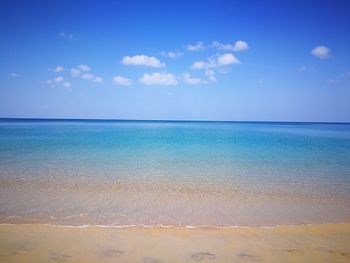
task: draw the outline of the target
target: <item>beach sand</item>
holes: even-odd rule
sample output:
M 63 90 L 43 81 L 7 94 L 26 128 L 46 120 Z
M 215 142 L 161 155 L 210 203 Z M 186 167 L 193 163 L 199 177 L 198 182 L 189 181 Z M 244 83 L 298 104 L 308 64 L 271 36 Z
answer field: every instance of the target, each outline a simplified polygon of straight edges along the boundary
M 142 262 L 149 263 L 172 262 L 328 262 L 350 262 L 350 223 L 343 224 L 306 225 L 300 226 L 283 226 L 271 228 L 246 227 L 226 228 L 170 228 L 158 227 L 150 228 L 140 227 L 120 228 L 91 226 L 82 228 L 64 227 L 56 227 L 45 225 L 0 225 L 0 262 L 121 262 Z

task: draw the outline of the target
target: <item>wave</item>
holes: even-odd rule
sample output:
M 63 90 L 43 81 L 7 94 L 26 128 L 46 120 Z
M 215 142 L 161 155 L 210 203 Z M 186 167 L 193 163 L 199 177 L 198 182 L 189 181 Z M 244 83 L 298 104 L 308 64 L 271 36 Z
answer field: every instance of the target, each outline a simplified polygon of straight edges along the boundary
M 95 224 L 71 225 L 49 224 L 44 224 L 22 223 L 0 223 L 0 226 L 23 226 L 21 225 L 30 226 L 45 226 L 61 228 L 117 228 L 122 229 L 139 228 L 160 229 L 164 228 L 173 229 L 231 229 L 236 228 L 253 229 L 251 228 L 260 229 L 271 229 L 289 227 L 313 226 L 332 225 L 345 224 L 350 223 L 349 220 L 345 222 L 333 223 L 309 224 L 300 224 L 292 225 L 294 224 L 288 225 L 289 224 L 284 225 L 266 226 L 258 226 L 236 225 L 223 226 L 211 225 L 189 225 L 179 226 L 158 224 L 152 225 L 139 224 L 121 225 L 105 225 Z

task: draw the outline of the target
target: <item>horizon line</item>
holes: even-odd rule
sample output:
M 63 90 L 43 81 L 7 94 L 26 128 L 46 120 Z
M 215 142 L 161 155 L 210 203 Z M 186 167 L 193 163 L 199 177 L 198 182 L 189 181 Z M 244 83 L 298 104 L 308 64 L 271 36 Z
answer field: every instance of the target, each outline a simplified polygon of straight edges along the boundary
M 306 123 L 315 124 L 350 124 L 350 122 L 343 122 L 339 121 L 335 122 L 329 121 L 286 121 L 264 120 L 183 120 L 179 119 L 175 120 L 159 119 L 121 119 L 103 118 L 99 119 L 93 118 L 45 118 L 33 117 L 35 118 L 29 117 L 13 117 L 15 118 L 7 117 L 0 117 L 0 121 L 7 120 L 19 120 L 28 121 L 32 120 L 43 121 L 51 121 L 49 120 L 58 121 L 108 121 L 141 122 L 197 122 L 229 122 L 234 123 L 232 122 L 239 123 L 303 123 L 308 124 Z

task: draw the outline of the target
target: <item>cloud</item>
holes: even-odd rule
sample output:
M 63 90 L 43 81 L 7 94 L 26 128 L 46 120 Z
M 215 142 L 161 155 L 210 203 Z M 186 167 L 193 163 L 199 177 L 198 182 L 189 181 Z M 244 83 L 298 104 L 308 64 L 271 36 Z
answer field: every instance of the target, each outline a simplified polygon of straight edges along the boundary
M 63 82 L 62 86 L 65 88 L 70 88 L 71 87 L 71 83 L 66 81 L 64 82 Z
M 212 44 L 213 47 L 221 50 L 228 50 L 233 51 L 234 47 L 233 45 L 229 44 L 223 44 L 217 41 L 213 41 Z
M 177 83 L 177 81 L 174 75 L 169 73 L 155 73 L 149 74 L 145 73 L 139 80 L 139 82 L 146 85 L 176 85 Z
M 209 61 L 198 61 L 194 62 L 191 68 L 196 70 L 203 69 L 208 69 L 215 68 L 223 66 L 227 66 L 233 64 L 240 64 L 240 61 L 231 53 L 226 53 L 224 54 L 220 54 L 215 57 L 212 57 L 207 60 Z
M 137 65 L 153 67 L 159 68 L 165 66 L 165 64 L 160 62 L 157 58 L 143 55 L 137 55 L 135 56 L 126 56 L 122 59 L 121 63 L 125 65 Z
M 114 84 L 124 86 L 128 86 L 132 85 L 132 80 L 129 79 L 118 75 L 114 77 L 113 76 L 113 80 Z
M 58 66 L 55 67 L 54 71 L 57 73 L 64 71 L 64 68 L 63 67 L 58 65 Z
M 90 71 L 91 69 L 88 65 L 84 64 L 80 64 L 78 67 L 79 70 L 82 71 Z
M 50 87 L 53 88 L 57 86 L 55 85 L 60 85 L 65 88 L 70 89 L 71 87 L 71 83 L 67 81 L 66 82 L 62 76 L 59 76 L 57 77 L 52 80 L 47 80 L 46 83 L 52 86 Z
M 93 79 L 95 76 L 93 74 L 89 73 L 83 73 L 81 76 L 81 78 L 88 80 Z
M 197 42 L 197 43 L 193 45 L 191 44 L 187 45 L 187 50 L 190 51 L 201 51 L 205 49 L 205 47 L 203 43 L 204 42 Z
M 189 73 L 185 73 L 184 75 L 183 73 L 183 81 L 188 84 L 192 85 L 196 85 L 200 84 L 207 83 L 207 82 L 199 78 L 197 78 L 191 77 Z
M 60 38 L 67 40 L 71 40 L 73 38 L 73 34 L 71 33 L 60 32 L 59 37 L 60 35 Z
M 210 82 L 216 81 L 215 72 L 211 69 L 207 69 L 205 73 L 205 74 L 208 78 Z
M 228 44 L 223 44 L 217 41 L 214 41 L 212 44 L 213 47 L 221 50 L 238 51 L 248 50 L 249 48 L 247 42 L 241 40 L 237 40 L 234 45 Z
M 199 78 L 193 78 L 187 73 L 183 74 L 183 81 L 188 84 L 192 85 L 205 84 L 215 81 L 216 81 L 215 73 L 214 70 L 210 69 L 206 69 L 205 74 L 208 79 L 209 80 L 203 80 Z
M 175 59 L 180 57 L 181 55 L 182 57 L 182 53 L 177 51 L 171 51 L 165 52 L 167 51 L 162 51 L 161 54 L 162 56 L 167 57 L 171 59 Z
M 81 73 L 81 71 L 75 68 L 71 68 L 70 71 L 71 75 L 75 77 L 79 76 Z
M 225 53 L 227 54 L 219 55 L 217 58 L 217 64 L 220 65 L 225 65 L 236 64 L 240 64 L 240 61 L 231 53 Z
M 212 65 L 212 64 L 202 61 L 196 61 L 196 63 L 195 61 L 191 67 L 193 69 L 205 69 L 213 66 Z
M 248 44 L 247 43 L 247 42 L 241 40 L 237 40 L 239 41 L 235 41 L 237 42 L 235 43 L 233 51 L 239 51 L 248 50 L 249 48 Z
M 18 78 L 21 76 L 19 74 L 15 73 L 11 73 L 10 76 L 14 78 Z
M 53 80 L 53 82 L 58 83 L 65 81 L 63 80 L 65 79 L 61 76 L 57 77 Z
M 88 65 L 84 64 L 80 64 L 79 66 L 70 69 L 70 72 L 73 77 L 81 77 L 81 78 L 86 80 L 90 80 L 98 84 L 102 83 L 103 81 L 103 80 L 100 76 L 96 76 L 90 72 L 91 70 L 91 69 Z
M 96 78 L 95 76 L 94 82 L 97 83 L 102 83 L 103 81 L 103 79 L 101 77 L 97 76 Z
M 314 48 L 311 52 L 312 55 L 321 59 L 325 59 L 330 57 L 330 49 L 328 47 L 321 45 L 322 46 L 318 46 Z
M 86 73 L 82 75 L 81 74 L 83 72 L 87 72 L 91 70 L 91 69 L 88 65 L 84 64 L 80 64 L 80 65 L 74 68 L 71 68 L 70 71 L 71 75 L 75 77 L 79 76 L 80 74 L 81 76 L 82 78 L 89 79 L 94 78 L 90 76 L 92 75 L 88 73 Z

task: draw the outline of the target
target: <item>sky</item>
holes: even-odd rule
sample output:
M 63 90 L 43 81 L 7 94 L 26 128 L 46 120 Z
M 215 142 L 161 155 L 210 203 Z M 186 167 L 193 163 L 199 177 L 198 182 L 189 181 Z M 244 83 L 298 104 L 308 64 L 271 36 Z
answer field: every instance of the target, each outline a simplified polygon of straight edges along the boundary
M 276 121 L 350 122 L 350 1 L 217 1 L 63 1 L 31 1 L 1 0 L 0 5 L 0 118 L 81 118 L 104 119 L 180 120 Z

